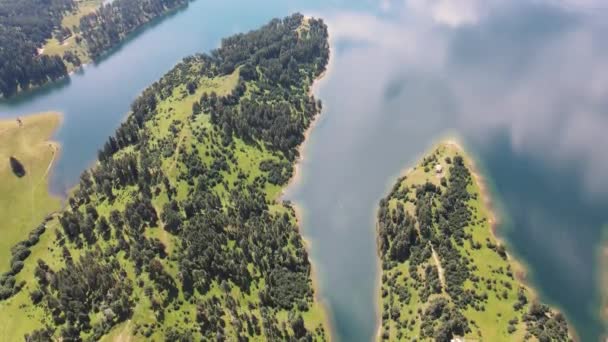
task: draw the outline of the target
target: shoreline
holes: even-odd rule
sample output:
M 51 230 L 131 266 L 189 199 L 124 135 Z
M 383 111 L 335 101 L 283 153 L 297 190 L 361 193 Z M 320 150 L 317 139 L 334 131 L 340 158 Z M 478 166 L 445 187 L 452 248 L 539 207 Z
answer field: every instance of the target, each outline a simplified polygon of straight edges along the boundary
M 482 202 L 487 209 L 488 221 L 492 236 L 498 244 L 508 247 L 504 240 L 497 234 L 498 226 L 501 222 L 496 210 L 486 179 L 477 166 L 475 158 L 466 151 L 458 138 L 453 136 L 440 140 L 439 144 L 443 143 L 455 147 L 463 156 L 472 176 L 473 180 L 479 189 Z M 527 279 L 528 271 L 526 266 L 518 260 L 507 250 L 507 258 L 514 268 L 515 277 L 532 295 L 533 299 L 538 299 L 538 293 L 529 283 Z
M 44 138 L 43 144 L 47 144 L 52 150 L 53 155 L 42 179 L 38 183 L 38 185 L 46 180 L 47 182 L 47 192 L 49 196 L 63 201 L 62 197 L 55 194 L 50 190 L 50 174 L 53 172 L 54 168 L 57 164 L 58 159 L 61 157 L 62 147 L 61 143 L 53 139 L 53 138 L 59 129 L 63 124 L 64 120 L 64 114 L 57 111 L 43 111 L 45 112 L 30 113 L 28 114 L 10 117 L 0 119 L 0 123 L 2 123 L 20 120 L 25 125 L 26 121 L 43 119 L 47 117 L 57 117 L 57 122 L 50 135 Z M 3 132 L 5 131 L 0 131 L 0 136 Z
M 379 206 L 377 206 L 375 212 L 374 219 L 375 221 L 374 226 L 375 230 L 374 231 L 376 250 L 376 262 L 378 270 L 375 283 L 376 283 L 375 298 L 375 307 L 377 311 L 376 323 L 377 327 L 375 337 L 376 337 L 375 341 L 382 341 L 382 316 L 381 312 L 382 306 L 382 299 L 381 295 L 382 289 L 382 276 L 383 272 L 381 256 L 379 255 L 378 244 L 378 233 L 379 229 L 378 220 L 378 216 Z
M 70 77 L 76 73 L 78 73 L 83 72 L 85 68 L 90 64 L 88 63 L 84 63 L 73 69 L 68 72 L 68 76 Z
M 44 176 L 40 179 L 36 185 L 37 186 L 43 183 L 46 183 L 46 192 L 49 197 L 59 200 L 61 204 L 61 210 L 66 202 L 66 198 L 51 191 L 51 175 L 58 163 L 58 161 L 62 154 L 63 148 L 60 142 L 53 139 L 57 132 L 63 124 L 64 120 L 64 114 L 58 111 L 46 111 L 44 112 L 32 113 L 14 117 L 1 119 L 0 121 L 10 121 L 19 119 L 26 120 L 29 118 L 35 118 L 51 116 L 57 116 L 57 122 L 51 134 L 44 139 L 43 143 L 49 145 L 49 147 L 53 149 L 53 156 L 45 172 Z M 48 214 L 54 214 L 54 212 Z
M 435 145 L 444 144 L 450 145 L 457 149 L 463 156 L 466 164 L 470 170 L 471 175 L 480 192 L 482 202 L 486 208 L 491 234 L 497 243 L 502 246 L 509 247 L 507 243 L 497 235 L 498 226 L 501 222 L 499 217 L 496 212 L 496 208 L 492 199 L 491 193 L 485 177 L 478 168 L 476 159 L 466 151 L 458 137 L 449 136 L 442 139 Z M 519 284 L 529 292 L 532 301 L 540 301 L 540 297 L 539 293 L 530 282 L 527 277 L 529 272 L 527 266 L 513 255 L 507 247 L 506 253 L 508 262 L 512 265 L 515 277 Z M 549 304 L 550 310 L 554 312 L 558 312 L 562 314 L 568 323 L 569 336 L 575 341 L 580 341 L 574 327 L 566 317 L 563 311 L 553 304 Z
M 380 295 L 382 290 L 382 277 L 383 273 L 382 264 L 382 258 L 379 254 L 378 245 L 378 237 L 379 229 L 378 214 L 381 207 L 377 204 L 374 208 L 373 224 L 376 249 L 376 261 L 378 269 L 378 273 L 376 279 L 376 292 L 375 300 L 376 302 L 375 307 L 377 309 L 382 307 L 382 299 Z M 399 178 L 408 176 L 415 168 L 418 162 L 424 158 L 426 152 L 423 152 L 412 159 L 413 166 L 408 163 L 395 174 L 388 179 L 385 186 L 385 190 L 381 199 L 386 197 L 386 196 L 390 191 L 393 185 Z M 377 327 L 375 335 L 376 337 L 375 341 L 382 341 L 382 317 L 381 310 L 378 310 L 377 321 Z M 444 138 L 439 138 L 436 143 L 433 143 L 431 148 L 427 150 L 432 151 L 440 145 L 447 142 L 448 140 Z
M 54 80 L 48 80 L 39 85 L 29 85 L 27 89 L 22 89 L 18 88 L 14 94 L 7 96 L 0 94 L 0 100 L 8 100 L 23 95 L 28 95 L 32 92 L 63 81 L 70 80 L 73 75 L 79 73 L 84 72 L 85 67 L 91 64 L 96 64 L 102 61 L 111 55 L 124 44 L 135 37 L 140 33 L 139 31 L 145 29 L 145 25 L 153 24 L 155 20 L 161 20 L 171 15 L 175 14 L 184 9 L 190 4 L 188 0 L 184 5 L 171 9 L 151 19 L 127 33 L 125 37 L 113 46 L 109 47 L 97 56 L 91 56 L 87 50 L 87 60 L 80 65 L 71 69 L 69 68 L 67 63 L 64 61 L 66 68 L 66 74 L 61 76 Z M 37 48 L 37 57 L 44 53 L 46 42 L 39 48 Z M 68 43 L 61 43 L 62 46 Z
M 312 117 L 308 127 L 304 132 L 304 141 L 297 147 L 298 155 L 293 166 L 293 174 L 287 183 L 282 189 L 278 197 L 280 199 L 284 199 L 289 189 L 298 185 L 301 181 L 301 172 L 302 164 L 305 158 L 307 145 L 311 134 L 318 124 L 323 109 L 321 109 Z M 329 72 L 329 68 L 331 61 L 331 56 L 330 61 L 325 69 L 313 82 L 309 90 L 309 96 L 314 96 L 315 89 L 318 85 L 318 82 L 325 78 Z
M 327 328 L 327 334 L 329 342 L 333 340 L 333 325 L 329 315 L 329 306 L 326 299 L 322 296 L 320 294 L 319 280 L 316 268 L 310 257 L 310 249 L 312 245 L 310 238 L 304 236 L 300 228 L 303 221 L 302 212 L 303 214 L 303 208 L 292 202 L 291 204 L 296 220 L 297 229 L 302 239 L 304 247 L 307 253 L 310 266 L 310 275 L 314 296 L 313 294 L 314 299 L 318 304 L 322 312 L 322 321 L 325 328 Z
M 501 222 L 492 198 L 491 191 L 486 178 L 478 167 L 476 158 L 467 152 L 457 134 L 450 133 L 439 136 L 427 151 L 433 151 L 441 145 L 446 145 L 454 147 L 463 157 L 466 165 L 469 169 L 473 180 L 479 189 L 481 200 L 486 209 L 487 217 L 491 234 L 497 244 L 509 247 L 502 238 L 497 235 L 498 227 Z M 531 301 L 540 301 L 540 296 L 538 292 L 528 280 L 528 270 L 525 264 L 519 260 L 507 249 L 506 253 L 508 262 L 513 267 L 514 277 L 517 282 L 529 292 Z M 579 342 L 580 340 L 574 329 L 574 327 L 566 317 L 562 310 L 558 309 L 555 305 L 549 304 L 551 311 L 561 313 L 566 319 L 568 323 L 569 335 L 575 342 Z M 415 157 L 414 166 L 404 166 L 393 180 L 393 182 L 400 177 L 406 176 L 413 171 L 417 162 L 425 156 L 425 152 L 422 152 L 419 157 Z M 604 304 L 601 307 L 605 320 L 608 321 L 608 292 L 607 290 Z M 608 265 L 608 240 L 602 248 L 605 263 Z M 377 334 L 380 339 L 382 327 L 381 324 L 382 320 L 380 317 L 380 323 Z M 376 213 L 375 231 L 376 235 L 378 230 Z M 608 272 L 606 272 L 605 279 L 608 285 Z M 378 281 L 381 287 L 381 280 L 379 277 Z M 380 268 L 380 277 L 383 272 Z
M 295 201 L 288 200 L 284 198 L 290 188 L 294 187 L 301 183 L 302 179 L 302 163 L 305 155 L 304 151 L 312 130 L 317 126 L 320 114 L 320 110 L 311 120 L 309 126 L 304 133 L 304 139 L 298 148 L 298 156 L 293 167 L 293 172 L 292 176 L 286 185 L 282 189 L 278 197 L 279 200 L 288 201 L 293 210 L 296 221 L 296 226 L 303 243 L 308 256 L 308 260 L 310 265 L 310 276 L 314 295 L 314 299 L 319 305 L 323 314 L 323 325 L 327 328 L 329 341 L 333 340 L 333 325 L 330 320 L 329 315 L 329 307 L 326 300 L 320 294 L 319 279 L 316 270 L 315 263 L 311 258 L 311 249 L 312 243 L 311 239 L 303 234 L 302 228 L 303 218 L 303 208 Z M 325 76 L 326 70 L 318 76 L 317 81 Z M 310 95 L 313 91 L 311 87 Z
M 52 136 L 56 133 L 55 131 L 62 125 L 64 120 L 64 114 L 58 111 L 42 111 L 40 112 L 30 113 L 8 117 L 4 117 L 0 118 L 0 123 L 17 122 L 18 119 L 25 123 L 25 121 L 47 117 L 57 117 L 57 123 L 54 128 L 53 134 L 46 138 L 45 142 L 51 142 L 60 146 L 58 142 L 51 140 Z M 3 129 L 0 133 L 1 135 L 4 131 Z
M 289 202 L 294 214 L 296 221 L 296 227 L 302 240 L 307 253 L 310 266 L 310 277 L 311 279 L 314 299 L 318 304 L 322 312 L 322 323 L 327 330 L 327 336 L 329 341 L 333 341 L 333 325 L 329 314 L 330 312 L 327 302 L 320 294 L 319 280 L 315 265 L 311 257 L 311 249 L 312 243 L 311 239 L 303 234 L 302 226 L 303 222 L 303 208 L 295 201 L 288 200 L 284 197 L 288 194 L 288 190 L 298 186 L 302 180 L 302 166 L 306 153 L 305 153 L 311 133 L 318 124 L 325 105 L 323 103 L 323 108 L 319 109 L 311 119 L 304 133 L 304 139 L 301 144 L 297 147 L 298 155 L 293 165 L 293 173 L 290 179 L 283 187 L 277 198 L 278 201 Z M 333 56 L 330 45 L 329 59 L 325 68 L 313 81 L 308 92 L 309 97 L 313 96 L 322 80 L 325 80 L 330 73 L 333 60 Z M 332 41 L 328 36 L 328 42 Z
M 378 215 L 380 208 L 377 204 L 374 209 L 374 217 L 373 215 L 374 223 L 374 235 L 375 237 L 377 266 L 379 270 L 376 281 L 376 294 L 375 298 L 376 302 L 376 309 L 381 308 L 382 304 L 382 299 L 380 295 L 382 290 L 382 277 L 383 273 L 381 255 L 378 254 L 378 236 L 379 228 Z M 423 151 L 413 158 L 412 165 L 408 163 L 404 166 L 394 175 L 387 180 L 382 198 L 384 198 L 390 191 L 393 185 L 399 178 L 408 176 L 415 168 L 418 162 L 424 158 L 426 152 Z M 376 341 L 381 341 L 382 333 L 382 316 L 379 309 L 378 313 L 377 322 Z M 428 151 L 432 151 L 442 144 L 452 140 L 452 138 L 441 138 L 440 136 Z
M 604 229 L 604 233 L 603 242 L 600 247 L 599 258 L 599 263 L 600 271 L 599 275 L 600 297 L 600 302 L 601 300 L 599 311 L 600 319 L 604 325 L 604 331 L 602 337 L 605 341 L 608 341 L 608 225 Z
M 293 166 L 293 174 L 287 183 L 282 189 L 277 199 L 283 200 L 288 191 L 287 190 L 296 186 L 301 182 L 301 171 L 302 163 L 306 154 L 305 151 L 307 147 L 310 136 L 312 132 L 317 125 L 325 104 L 323 104 L 323 108 L 317 111 L 315 115 L 311 119 L 309 125 L 304 132 L 304 141 L 297 147 L 298 155 Z M 327 64 L 324 69 L 313 81 L 308 91 L 308 95 L 309 97 L 313 96 L 319 86 L 320 83 L 326 80 L 332 69 L 334 59 L 331 47 L 331 33 L 328 32 L 329 58 Z M 307 20 L 311 18 L 310 16 L 305 16 L 303 20 Z
M 6 230 L 6 236 L 2 242 L 3 256 L 31 232 L 34 227 L 53 215 L 65 205 L 60 198 L 49 191 L 50 175 L 54 169 L 61 154 L 61 144 L 53 139 L 64 119 L 63 114 L 56 111 L 47 111 L 14 116 L 0 119 L 0 137 L 4 140 L 1 153 L 7 160 L 11 155 L 18 159 L 26 171 L 21 180 L 13 176 L 8 163 L 0 167 L 3 177 L 2 186 L 4 206 L 0 212 L 8 217 L 2 225 Z M 5 263 L 1 268 L 5 270 Z

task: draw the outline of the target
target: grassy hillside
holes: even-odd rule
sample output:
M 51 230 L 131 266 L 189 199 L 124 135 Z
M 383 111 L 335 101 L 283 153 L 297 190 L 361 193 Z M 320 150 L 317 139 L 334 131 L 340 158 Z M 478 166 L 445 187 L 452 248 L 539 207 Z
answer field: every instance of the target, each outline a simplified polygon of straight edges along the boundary
M 0 195 L 0 232 L 3 236 L 0 240 L 0 272 L 7 271 L 10 267 L 11 247 L 28 236 L 29 232 L 43 221 L 48 214 L 60 208 L 60 200 L 48 194 L 48 173 L 59 153 L 59 146 L 49 140 L 60 123 L 61 118 L 58 113 L 44 113 L 20 118 L 21 123 L 16 119 L 8 119 L 0 121 Z M 9 157 L 14 157 L 24 166 L 25 174 L 21 177 L 15 174 L 9 161 Z
M 478 177 L 471 173 L 471 163 L 455 143 L 442 143 L 423 158 L 419 164 L 398 180 L 387 197 L 381 201 L 378 217 L 379 247 L 382 259 L 382 338 L 386 340 L 424 340 L 447 341 L 457 336 L 479 341 L 522 341 L 526 340 L 557 341 L 569 340 L 567 324 L 562 315 L 535 301 L 532 293 L 517 279 L 518 267 L 492 233 L 493 218 L 482 193 Z
M 321 107 L 309 94 L 311 82 L 323 72 L 328 58 L 327 30 L 322 21 L 295 16 L 273 21 L 259 30 L 225 39 L 221 47 L 210 55 L 190 56 L 144 92 L 132 105 L 132 113 L 99 152 L 99 164 L 84 174 L 59 218 L 48 222 L 34 243 L 28 243 L 22 268 L 2 277 L 2 286 L 16 293 L 0 303 L 0 319 L 11 324 L 0 330 L 0 340 L 39 339 L 130 341 L 195 340 L 296 340 L 302 338 L 327 339 L 324 314 L 314 298 L 308 258 L 291 206 L 277 200 L 282 188 L 290 178 L 304 132 Z

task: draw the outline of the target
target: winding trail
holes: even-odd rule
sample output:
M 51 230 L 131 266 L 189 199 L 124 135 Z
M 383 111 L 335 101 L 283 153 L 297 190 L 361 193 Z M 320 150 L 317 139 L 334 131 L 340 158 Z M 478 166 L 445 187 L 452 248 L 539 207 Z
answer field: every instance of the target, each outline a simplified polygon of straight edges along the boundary
M 114 341 L 117 342 L 127 342 L 131 341 L 131 334 L 130 332 L 131 320 L 128 320 L 127 323 L 118 336 L 117 335 Z
M 155 205 L 153 206 L 157 213 L 159 224 L 158 229 L 162 230 L 161 231 L 159 238 L 161 241 L 165 246 L 165 247 L 169 248 L 170 238 L 168 233 L 165 229 L 165 224 L 162 219 L 161 215 L 162 211 L 160 210 L 158 206 Z M 167 250 L 167 255 L 171 252 Z
M 59 147 L 55 144 L 54 143 L 50 143 L 49 146 L 51 147 L 52 151 L 52 157 L 46 170 L 43 176 L 43 179 L 46 178 L 52 167 L 56 158 L 57 154 L 58 150 L 59 152 Z
M 169 168 L 168 171 L 168 173 L 172 172 L 177 162 L 177 159 L 179 155 L 180 149 L 184 140 L 186 136 L 186 135 L 182 130 L 181 135 L 181 136 L 177 144 L 174 154 L 172 163 Z
M 444 270 L 442 266 L 439 258 L 431 242 L 429 242 L 432 251 L 432 255 L 437 268 L 440 281 L 444 292 L 447 288 L 444 275 Z
M 45 142 L 43 144 L 48 144 L 51 150 L 52 157 L 44 173 L 38 181 L 34 180 L 33 177 L 27 177 L 31 179 L 29 180 L 31 190 L 30 193 L 31 194 L 30 201 L 30 207 L 32 218 L 36 211 L 36 204 L 37 202 L 35 198 L 35 192 L 38 187 L 39 186 L 44 183 L 55 162 L 59 149 L 60 149 L 58 144 L 53 142 Z M 49 213 L 49 215 L 53 215 L 55 213 Z

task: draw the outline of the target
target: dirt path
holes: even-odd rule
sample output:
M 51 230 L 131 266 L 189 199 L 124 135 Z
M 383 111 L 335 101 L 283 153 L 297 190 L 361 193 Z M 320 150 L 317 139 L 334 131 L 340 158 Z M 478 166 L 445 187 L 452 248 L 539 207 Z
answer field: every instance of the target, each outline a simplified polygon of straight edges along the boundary
M 167 254 L 170 254 L 171 251 L 169 249 L 171 248 L 170 245 L 171 242 L 169 233 L 164 229 L 165 225 L 162 219 L 161 215 L 162 211 L 155 204 L 154 207 L 158 215 L 159 226 L 158 229 L 160 229 L 161 233 L 159 237 L 160 241 L 165 245 Z
M 52 167 L 56 158 L 59 149 L 57 145 L 51 143 L 49 145 L 52 150 L 52 159 L 51 159 L 47 168 L 45 171 L 43 178 L 46 178 Z
M 35 191 L 39 185 L 43 183 L 47 177 L 55 161 L 59 149 L 58 145 L 53 143 L 48 144 L 52 150 L 52 157 L 41 179 L 36 182 L 32 178 L 30 182 L 31 188 L 31 207 L 32 215 L 34 215 L 35 209 L 35 204 L 36 202 L 34 196 Z
M 127 323 L 120 333 L 114 340 L 114 342 L 127 342 L 131 341 L 131 335 L 130 330 L 131 320 L 128 320 Z
M 440 262 L 438 255 L 434 249 L 433 245 L 429 242 L 432 251 L 432 255 L 438 271 L 439 277 L 443 290 L 444 291 L 447 289 L 444 274 L 444 270 Z
M 168 170 L 168 173 L 170 173 L 174 168 L 177 162 L 177 159 L 179 155 L 180 149 L 184 140 L 185 140 L 186 134 L 182 130 L 181 135 L 181 136 L 175 150 L 173 160 Z

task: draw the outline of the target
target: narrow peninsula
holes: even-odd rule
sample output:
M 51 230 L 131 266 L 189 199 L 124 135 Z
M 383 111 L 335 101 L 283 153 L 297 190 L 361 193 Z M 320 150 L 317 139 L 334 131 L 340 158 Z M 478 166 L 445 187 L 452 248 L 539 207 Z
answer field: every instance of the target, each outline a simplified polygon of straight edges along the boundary
M 226 38 L 217 50 L 188 57 L 147 89 L 132 103 L 130 115 L 99 150 L 97 165 L 83 173 L 64 210 L 43 226 L 47 229 L 20 259 L 22 267 L 2 276 L 2 287 L 9 295 L 0 304 L 0 341 L 28 340 L 102 341 L 266 341 L 327 340 L 329 335 L 323 310 L 314 295 L 309 259 L 291 206 L 278 198 L 292 175 L 300 144 L 305 140 L 304 133 L 322 106 L 309 92 L 314 81 L 325 71 L 329 55 L 327 26 L 320 20 L 296 14 L 283 19 L 274 19 L 260 29 Z
M 534 295 L 518 276 L 520 269 L 493 234 L 493 216 L 482 184 L 469 159 L 456 143 L 444 141 L 424 157 L 422 161 L 397 181 L 386 198 L 381 200 L 378 215 L 378 243 L 382 264 L 381 286 L 382 340 L 433 341 L 571 341 L 572 334 L 563 315 L 536 300 Z

